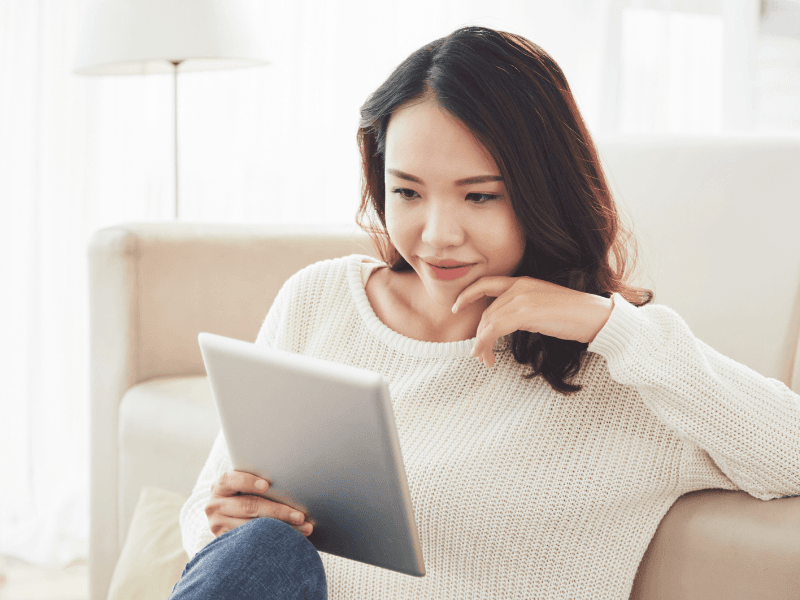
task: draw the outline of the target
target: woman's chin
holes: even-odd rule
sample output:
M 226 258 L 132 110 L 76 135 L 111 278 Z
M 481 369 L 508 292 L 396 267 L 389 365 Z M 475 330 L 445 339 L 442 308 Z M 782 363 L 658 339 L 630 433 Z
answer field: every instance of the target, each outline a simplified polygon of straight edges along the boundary
M 459 295 L 472 283 L 474 278 L 462 281 L 457 281 L 439 280 L 429 272 L 420 273 L 415 267 L 419 280 L 432 303 L 445 309 L 451 311 Z

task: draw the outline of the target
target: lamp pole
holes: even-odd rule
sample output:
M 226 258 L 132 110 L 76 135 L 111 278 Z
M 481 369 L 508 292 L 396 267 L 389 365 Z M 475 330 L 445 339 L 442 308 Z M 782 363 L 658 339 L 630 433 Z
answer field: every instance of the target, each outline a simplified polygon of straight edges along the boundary
M 179 186 L 178 155 L 178 85 L 177 81 L 178 71 L 178 66 L 183 60 L 171 61 L 174 67 L 173 71 L 174 93 L 174 164 L 175 186 L 174 211 L 174 218 L 176 222 L 179 217 L 179 201 L 178 190 Z
M 120 75 L 173 74 L 174 102 L 174 160 L 175 192 L 173 213 L 175 222 L 179 219 L 178 76 L 179 64 L 183 71 L 238 68 L 270 63 L 263 57 L 262 36 L 255 24 L 259 17 L 245 1 L 220 0 L 87 0 L 87 8 L 75 73 L 83 75 Z

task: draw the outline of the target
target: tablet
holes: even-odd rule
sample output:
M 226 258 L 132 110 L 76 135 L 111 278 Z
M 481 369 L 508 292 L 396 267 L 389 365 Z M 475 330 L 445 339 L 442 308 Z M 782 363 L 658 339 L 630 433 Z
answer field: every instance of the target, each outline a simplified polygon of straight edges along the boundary
M 233 469 L 251 473 L 272 482 L 264 496 L 305 512 L 315 524 L 309 539 L 317 550 L 415 576 L 426 574 L 386 378 L 377 372 L 203 332 L 197 336 Z

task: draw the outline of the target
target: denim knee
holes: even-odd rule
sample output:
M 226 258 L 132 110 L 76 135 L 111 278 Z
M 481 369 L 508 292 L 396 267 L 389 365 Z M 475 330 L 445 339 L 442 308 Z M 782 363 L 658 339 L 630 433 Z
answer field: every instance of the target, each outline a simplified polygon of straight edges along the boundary
M 181 579 L 176 585 L 170 598 L 215 599 L 273 598 L 324 599 L 328 596 L 324 570 L 319 554 L 305 536 L 284 522 L 269 518 L 256 518 L 218 537 L 198 552 L 192 560 L 187 564 Z
M 317 564 L 322 568 L 322 564 L 319 555 L 311 542 L 301 533 L 285 522 L 271 518 L 255 518 L 230 532 L 237 538 L 236 543 L 237 547 L 248 548 L 253 554 L 271 558 L 270 563 L 275 566 L 283 565 L 289 568 L 298 562 Z

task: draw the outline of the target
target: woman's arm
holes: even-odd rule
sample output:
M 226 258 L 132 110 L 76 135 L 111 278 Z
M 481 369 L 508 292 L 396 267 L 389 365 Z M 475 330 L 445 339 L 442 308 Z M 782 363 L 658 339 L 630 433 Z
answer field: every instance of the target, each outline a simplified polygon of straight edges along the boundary
M 690 479 L 692 488 L 718 487 L 712 468 L 704 471 L 698 461 L 706 452 L 720 471 L 738 487 L 755 497 L 764 500 L 800 494 L 800 397 L 781 382 L 764 376 L 718 352 L 694 336 L 688 326 L 675 311 L 661 304 L 636 308 L 618 294 L 614 294 L 614 309 L 606 324 L 588 347 L 588 351 L 600 354 L 606 359 L 610 375 L 616 382 L 635 387 L 650 410 L 683 440 L 695 448 L 684 462 L 684 477 Z
M 182 508 L 180 515 L 180 522 L 183 546 L 190 560 L 197 551 L 216 538 L 210 528 L 207 515 L 205 511 L 212 494 L 212 488 L 223 472 L 233 469 L 222 431 L 219 431 L 206 462 L 198 478 L 191 495 Z M 260 329 L 255 343 L 274 347 L 282 319 L 283 309 L 291 282 L 296 279 L 294 275 L 280 289 Z
M 232 469 L 230 460 L 222 431 L 220 431 L 215 440 L 208 458 L 199 476 L 192 493 L 180 512 L 180 523 L 183 546 L 190 560 L 201 549 L 215 538 L 210 528 L 205 509 L 210 499 L 213 485 L 219 478 L 222 473 Z

